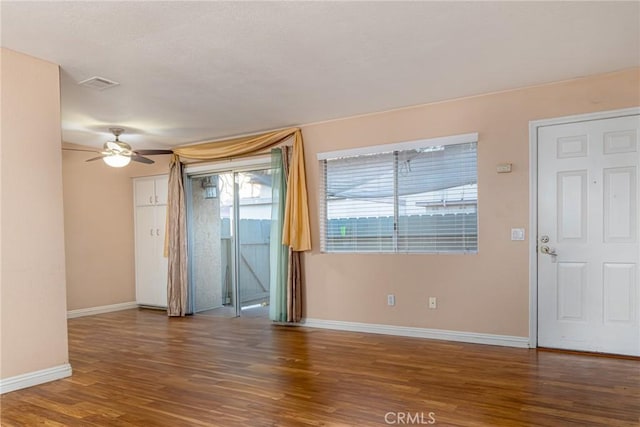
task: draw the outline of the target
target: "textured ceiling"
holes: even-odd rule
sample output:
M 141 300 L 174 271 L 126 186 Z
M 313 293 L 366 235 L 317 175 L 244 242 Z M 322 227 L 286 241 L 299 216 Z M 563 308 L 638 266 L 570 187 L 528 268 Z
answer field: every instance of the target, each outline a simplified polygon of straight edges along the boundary
M 190 2 L 1 2 L 2 45 L 61 65 L 63 138 L 68 142 L 99 147 L 108 136 L 108 127 L 117 125 L 128 129 L 123 139 L 138 148 L 170 146 L 384 110 L 640 66 L 640 2 Z M 78 86 L 77 82 L 96 75 L 117 81 L 121 85 L 101 92 Z

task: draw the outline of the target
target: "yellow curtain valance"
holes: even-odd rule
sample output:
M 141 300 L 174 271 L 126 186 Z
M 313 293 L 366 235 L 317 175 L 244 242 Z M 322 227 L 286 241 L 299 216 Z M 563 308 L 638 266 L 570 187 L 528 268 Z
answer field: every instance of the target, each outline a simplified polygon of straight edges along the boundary
M 242 137 L 219 141 L 207 142 L 191 145 L 172 148 L 173 152 L 183 158 L 198 160 L 213 160 L 224 159 L 257 153 L 263 151 L 280 143 L 292 136 L 301 139 L 301 134 L 299 128 L 290 128 L 257 135 Z
M 287 181 L 287 192 L 285 204 L 285 214 L 283 230 L 283 244 L 288 246 L 295 251 L 305 251 L 311 249 L 311 242 L 305 168 L 302 138 L 302 134 L 300 128 L 289 128 L 257 135 L 177 147 L 173 149 L 174 153 L 182 158 L 198 160 L 218 160 L 258 153 L 281 143 L 291 137 L 294 138 L 290 171 Z

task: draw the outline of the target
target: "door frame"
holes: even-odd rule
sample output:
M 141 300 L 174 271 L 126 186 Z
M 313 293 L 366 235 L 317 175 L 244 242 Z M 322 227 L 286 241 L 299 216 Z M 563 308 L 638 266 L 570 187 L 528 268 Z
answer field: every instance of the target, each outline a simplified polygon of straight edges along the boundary
M 204 163 L 186 164 L 183 173 L 183 179 L 185 196 L 187 221 L 186 219 L 187 235 L 191 237 L 192 229 L 192 197 L 193 191 L 191 178 L 195 178 L 211 174 L 232 173 L 251 171 L 257 168 L 267 167 L 271 167 L 271 158 L 270 154 L 262 154 L 245 158 L 232 159 Z M 237 280 L 239 273 L 239 245 L 235 244 L 232 265 L 232 272 L 233 292 L 235 303 L 235 317 L 241 316 L 241 307 L 239 303 L 239 290 Z M 195 302 L 193 298 L 193 268 L 192 257 L 188 255 L 193 252 L 192 242 L 189 238 L 187 242 L 188 266 L 188 286 L 190 295 L 188 299 L 188 313 L 195 314 Z M 238 197 L 237 184 L 234 179 L 234 227 L 238 227 L 239 223 Z M 234 229 L 234 236 L 238 236 L 238 229 Z
M 547 126 L 631 116 L 640 114 L 640 107 L 629 108 L 574 115 L 530 121 L 529 126 L 529 248 L 529 348 L 537 348 L 538 322 L 538 292 L 538 267 L 537 263 L 538 223 L 538 208 L 537 204 L 538 194 L 537 182 L 538 176 L 538 129 Z

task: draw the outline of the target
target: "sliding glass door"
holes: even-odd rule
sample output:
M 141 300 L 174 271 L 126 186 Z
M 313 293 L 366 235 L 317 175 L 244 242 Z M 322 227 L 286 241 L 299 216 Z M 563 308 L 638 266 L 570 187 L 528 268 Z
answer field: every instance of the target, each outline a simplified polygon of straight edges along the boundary
M 237 246 L 237 278 L 239 299 L 241 311 L 252 310 L 266 314 L 268 309 L 261 309 L 268 305 L 269 299 L 271 214 L 272 208 L 271 183 L 271 173 L 270 169 L 257 170 L 237 173 L 236 177 L 238 185 L 238 213 Z
M 269 248 L 271 225 L 271 170 L 267 167 L 258 169 L 203 173 L 189 176 L 186 182 L 187 207 L 189 238 L 189 258 L 190 312 L 229 317 L 243 315 L 266 316 L 268 311 L 270 271 Z
M 233 173 L 221 173 L 190 177 L 187 181 L 187 205 L 189 240 L 189 255 L 190 312 L 195 313 L 219 309 L 216 313 L 235 317 L 237 300 L 233 286 L 233 245 L 231 229 L 234 208 Z

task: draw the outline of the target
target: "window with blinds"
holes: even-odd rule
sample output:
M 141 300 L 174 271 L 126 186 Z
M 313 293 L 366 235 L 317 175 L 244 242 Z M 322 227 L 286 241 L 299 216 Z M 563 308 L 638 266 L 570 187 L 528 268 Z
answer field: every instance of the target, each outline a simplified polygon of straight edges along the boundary
M 410 253 L 476 253 L 478 248 L 477 235 L 478 224 L 477 209 L 477 133 L 451 137 L 319 154 L 321 170 L 320 206 L 321 246 L 322 252 L 387 252 Z

